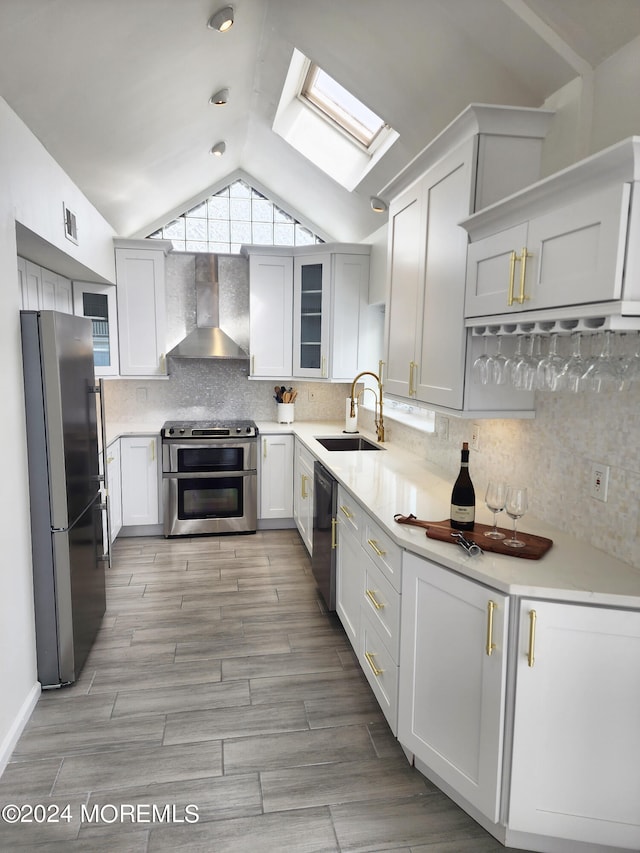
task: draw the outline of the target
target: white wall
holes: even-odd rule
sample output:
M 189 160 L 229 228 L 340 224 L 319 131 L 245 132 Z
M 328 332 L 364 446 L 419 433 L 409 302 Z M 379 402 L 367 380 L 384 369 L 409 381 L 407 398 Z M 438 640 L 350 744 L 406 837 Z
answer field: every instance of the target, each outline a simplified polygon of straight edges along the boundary
M 3 418 L 10 440 L 6 444 L 0 481 L 0 671 L 0 773 L 39 692 L 36 680 L 35 645 L 33 611 L 30 532 L 19 311 L 20 307 L 16 266 L 16 220 L 60 250 L 74 256 L 77 261 L 103 278 L 114 280 L 114 265 L 111 229 L 4 101 L 0 99 L 0 344 L 1 351 L 0 392 Z M 63 201 L 76 212 L 82 227 L 79 247 L 64 238 L 62 211 Z

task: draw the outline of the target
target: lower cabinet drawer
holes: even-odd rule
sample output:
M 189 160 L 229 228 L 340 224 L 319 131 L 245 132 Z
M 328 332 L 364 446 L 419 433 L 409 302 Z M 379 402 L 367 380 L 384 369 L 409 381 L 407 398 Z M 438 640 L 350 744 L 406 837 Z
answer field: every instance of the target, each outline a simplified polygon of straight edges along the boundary
M 387 647 L 396 662 L 399 660 L 400 630 L 400 595 L 381 571 L 368 556 L 363 555 L 364 582 L 362 608 L 384 640 Z
M 363 549 L 386 576 L 394 587 L 399 592 L 401 588 L 401 568 L 402 550 L 381 527 L 368 516 L 363 519 L 361 530 L 361 541 Z
M 398 700 L 398 668 L 396 662 L 387 648 L 380 635 L 372 623 L 365 609 L 361 608 L 360 639 L 358 656 L 365 675 L 387 720 L 393 734 L 397 736 Z

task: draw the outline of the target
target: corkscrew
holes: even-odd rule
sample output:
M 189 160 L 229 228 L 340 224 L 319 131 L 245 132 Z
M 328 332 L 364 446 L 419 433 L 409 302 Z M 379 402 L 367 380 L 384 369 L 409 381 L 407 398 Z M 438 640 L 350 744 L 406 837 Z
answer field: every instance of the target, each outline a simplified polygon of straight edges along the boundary
M 462 533 L 458 532 L 454 532 L 450 535 L 456 539 L 457 543 L 471 556 L 479 555 L 484 553 L 480 546 L 466 539 Z

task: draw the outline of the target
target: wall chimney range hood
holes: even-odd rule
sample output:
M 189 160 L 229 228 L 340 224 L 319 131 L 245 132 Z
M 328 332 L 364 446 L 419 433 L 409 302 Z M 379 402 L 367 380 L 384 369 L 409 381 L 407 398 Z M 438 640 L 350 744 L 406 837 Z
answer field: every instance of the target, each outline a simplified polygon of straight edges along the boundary
M 219 296 L 218 257 L 214 254 L 199 254 L 195 254 L 196 322 L 196 328 L 171 350 L 167 353 L 167 357 L 180 358 L 202 358 L 248 360 L 250 356 L 219 327 Z

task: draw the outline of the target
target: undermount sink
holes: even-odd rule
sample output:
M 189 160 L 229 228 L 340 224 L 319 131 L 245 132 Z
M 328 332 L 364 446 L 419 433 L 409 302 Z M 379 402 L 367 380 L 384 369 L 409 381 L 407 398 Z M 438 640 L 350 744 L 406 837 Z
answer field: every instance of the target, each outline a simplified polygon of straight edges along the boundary
M 316 440 L 326 449 L 330 451 L 371 451 L 384 450 L 385 448 L 379 446 L 365 438 L 352 436 L 323 437 L 316 437 Z

